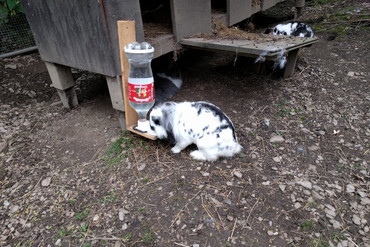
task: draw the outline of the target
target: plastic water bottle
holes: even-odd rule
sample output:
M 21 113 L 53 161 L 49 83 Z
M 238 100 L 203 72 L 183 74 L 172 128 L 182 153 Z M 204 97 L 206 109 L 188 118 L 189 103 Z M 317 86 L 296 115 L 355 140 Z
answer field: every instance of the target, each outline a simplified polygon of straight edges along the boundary
M 127 45 L 124 50 L 128 59 L 130 66 L 128 78 L 128 89 L 129 103 L 132 107 L 138 113 L 139 117 L 138 125 L 133 128 L 139 131 L 144 132 L 149 131 L 149 123 L 146 118 L 147 113 L 155 103 L 154 88 L 154 80 L 152 71 L 151 66 L 151 61 L 153 57 L 154 53 L 154 49 L 149 43 L 145 42 L 142 43 L 134 42 Z

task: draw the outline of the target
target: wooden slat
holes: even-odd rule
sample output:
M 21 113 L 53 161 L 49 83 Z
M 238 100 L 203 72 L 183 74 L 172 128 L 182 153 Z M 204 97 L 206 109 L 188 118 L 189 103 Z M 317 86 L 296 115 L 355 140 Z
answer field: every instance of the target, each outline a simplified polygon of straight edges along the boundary
M 194 48 L 232 52 L 242 55 L 255 57 L 268 50 L 266 57 L 272 57 L 277 55 L 281 49 L 285 49 L 287 51 L 293 50 L 316 43 L 319 40 L 316 38 L 307 38 L 287 36 L 285 37 L 280 36 L 274 40 L 270 36 L 266 36 L 266 40 L 263 37 L 256 40 L 242 40 L 220 39 L 191 38 L 181 39 L 180 43 L 185 46 L 188 46 Z
M 158 137 L 150 135 L 146 133 L 142 133 L 135 130 L 132 127 L 136 125 L 139 118 L 135 110 L 130 106 L 128 98 L 128 83 L 129 63 L 124 51 L 124 47 L 128 44 L 136 40 L 135 35 L 135 21 L 117 21 L 118 33 L 119 46 L 121 66 L 122 76 L 122 86 L 124 98 L 125 113 L 125 117 L 127 129 L 132 132 L 152 140 L 154 140 Z

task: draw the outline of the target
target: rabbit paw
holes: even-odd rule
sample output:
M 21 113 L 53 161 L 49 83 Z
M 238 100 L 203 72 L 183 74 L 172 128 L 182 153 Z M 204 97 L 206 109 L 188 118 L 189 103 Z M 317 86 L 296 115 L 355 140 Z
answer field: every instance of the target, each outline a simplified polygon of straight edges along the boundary
M 182 150 L 182 149 L 176 146 L 175 145 L 172 149 L 171 147 L 171 151 L 176 154 L 181 152 Z
M 200 151 L 199 150 L 195 150 L 195 151 L 190 152 L 191 157 L 196 160 L 201 160 L 203 161 L 207 160 L 207 159 L 204 154 Z

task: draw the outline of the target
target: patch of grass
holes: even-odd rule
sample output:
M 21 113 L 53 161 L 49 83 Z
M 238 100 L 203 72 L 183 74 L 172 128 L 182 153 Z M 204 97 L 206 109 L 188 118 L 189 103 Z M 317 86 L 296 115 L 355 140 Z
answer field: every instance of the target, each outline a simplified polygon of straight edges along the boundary
M 315 229 L 314 228 L 315 224 L 313 220 L 307 220 L 305 221 L 301 224 L 301 226 L 302 230 L 306 231 L 311 230 L 311 231 Z
M 132 235 L 129 233 L 128 233 L 124 235 L 123 238 L 123 239 L 128 240 L 132 238 Z
M 312 247 L 327 247 L 331 246 L 326 242 L 328 241 L 326 241 L 321 238 L 316 238 L 318 239 L 311 239 L 309 242 L 309 246 Z
M 130 152 L 125 152 L 123 151 L 127 151 L 133 147 L 133 140 L 130 136 L 129 132 L 125 132 L 122 137 L 121 137 L 114 142 L 107 151 L 104 161 L 107 162 L 107 166 L 109 167 L 117 165 L 124 158 L 128 157 L 129 153 Z
M 81 220 L 81 221 L 85 219 L 88 215 L 90 211 L 90 209 L 89 208 L 85 206 L 83 211 L 78 213 L 76 213 L 75 217 L 77 220 Z
M 341 233 L 337 233 L 333 235 L 332 238 L 334 241 L 341 242 L 341 241 L 346 239 L 346 237 Z
M 149 231 L 145 232 L 141 235 L 141 238 L 144 243 L 150 243 L 152 240 L 152 231 L 150 228 Z
M 311 207 L 316 207 L 317 206 L 317 202 L 313 200 L 314 201 L 312 201 L 309 203 Z
M 110 194 L 104 197 L 103 198 L 101 201 L 102 204 L 110 203 L 114 201 L 116 198 L 115 191 L 113 190 L 109 193 Z
M 359 25 L 359 21 L 366 20 L 370 18 L 370 14 L 364 10 L 361 6 L 350 6 L 352 7 L 343 8 L 329 16 L 329 17 L 325 22 L 319 23 L 314 27 L 314 31 L 318 32 L 319 31 L 334 33 L 336 33 L 339 37 L 347 35 L 352 31 L 359 28 L 363 29 L 365 28 L 369 28 L 367 24 Z M 327 0 L 314 0 L 317 1 L 329 1 Z
M 315 6 L 324 5 L 337 2 L 341 0 L 312 0 L 308 2 L 307 1 L 307 6 Z
M 65 227 L 61 227 L 63 228 L 58 229 L 56 232 L 59 239 L 61 239 L 67 236 L 72 235 L 75 231 L 75 227 L 73 227 L 69 229 Z

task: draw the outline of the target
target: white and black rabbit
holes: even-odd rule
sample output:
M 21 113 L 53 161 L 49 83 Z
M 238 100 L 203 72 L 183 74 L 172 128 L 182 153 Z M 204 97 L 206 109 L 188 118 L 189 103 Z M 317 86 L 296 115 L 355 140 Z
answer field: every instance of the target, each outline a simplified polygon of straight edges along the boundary
M 264 32 L 267 34 L 272 32 L 273 35 L 284 35 L 302 37 L 310 37 L 310 38 L 314 37 L 314 34 L 311 28 L 308 24 L 301 22 L 291 22 L 293 23 L 279 24 L 273 28 L 268 29 Z
M 242 150 L 242 146 L 238 143 L 233 124 L 229 118 L 225 115 L 219 107 L 207 102 L 183 102 L 179 103 L 171 102 L 166 103 L 156 106 L 150 111 L 149 119 L 151 130 L 157 135 L 159 139 L 166 139 L 176 145 L 171 149 L 173 153 L 178 153 L 191 144 L 197 144 L 198 150 L 193 151 L 189 154 L 196 160 L 203 160 L 214 161 L 221 157 L 231 157 Z

